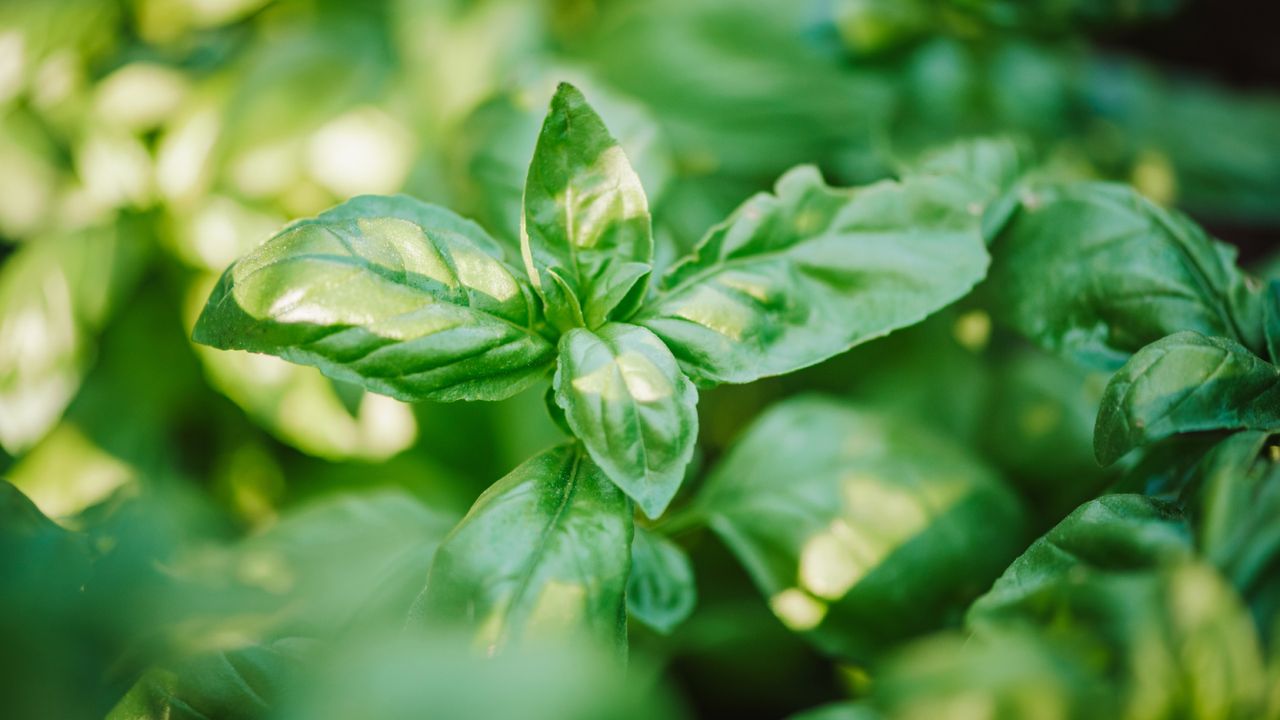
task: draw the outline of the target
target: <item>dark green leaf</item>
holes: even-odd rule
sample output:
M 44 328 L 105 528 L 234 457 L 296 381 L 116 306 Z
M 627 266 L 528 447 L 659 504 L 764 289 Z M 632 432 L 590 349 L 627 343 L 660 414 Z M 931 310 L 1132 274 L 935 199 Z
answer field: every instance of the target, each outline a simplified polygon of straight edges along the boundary
M 813 167 L 799 167 L 779 179 L 775 195 L 761 194 L 747 201 L 727 221 L 712 229 L 693 253 L 667 273 L 660 294 L 641 310 L 638 321 L 665 340 L 690 376 L 702 382 L 744 382 L 813 365 L 855 345 L 916 322 L 967 293 L 985 274 L 988 260 L 977 221 L 983 207 L 971 187 L 955 178 L 921 177 L 853 190 L 829 189 Z
M 1186 330 L 1231 338 L 1258 353 L 1263 347 L 1260 303 L 1243 274 L 1235 266 L 1235 250 L 1210 239 L 1197 225 L 1179 213 L 1161 208 L 1128 187 L 1097 183 L 1075 183 L 1040 187 L 1026 194 L 1019 209 L 996 241 L 991 285 L 1005 320 L 1026 336 L 1049 349 L 1099 367 L 1116 368 L 1138 349 L 1167 335 Z
M 580 632 L 618 647 L 626 647 L 625 592 L 630 562 L 632 511 L 626 498 L 575 444 L 554 448 L 522 464 L 484 493 L 438 551 L 416 613 L 422 620 L 453 622 L 472 628 L 477 646 L 491 653 L 531 637 Z
M 1263 292 L 1263 306 L 1264 334 L 1266 343 L 1267 355 L 1273 364 L 1280 364 L 1280 279 L 1271 279 Z
M 668 634 L 692 613 L 697 601 L 693 571 L 688 557 L 680 547 L 666 537 L 636 527 L 631 550 L 632 565 L 627 587 L 627 608 L 630 615 L 663 634 Z
M 1280 525 L 1275 521 L 1280 515 L 1280 447 L 1277 436 L 1267 432 L 1247 431 L 1237 433 L 1224 440 L 1205 457 L 1198 469 L 1200 485 L 1192 505 L 1197 544 L 1206 559 L 1220 569 L 1252 607 L 1255 619 L 1264 635 L 1280 617 Z
M 553 381 L 557 403 L 565 412 L 566 420 L 598 466 L 653 519 L 661 514 L 679 489 L 697 439 L 696 389 L 680 370 L 667 347 L 649 329 L 612 322 L 594 331 L 576 328 L 561 337 L 559 365 Z
M 301 675 L 303 661 L 313 652 L 312 643 L 301 638 L 288 638 L 265 645 L 202 655 L 180 663 L 171 670 L 152 670 L 145 675 L 107 716 L 107 720 L 252 720 L 269 716 L 276 708 L 289 683 Z
M 541 377 L 552 359 L 553 347 L 540 334 L 536 305 L 526 283 L 492 253 L 492 240 L 481 246 L 472 239 L 479 229 L 445 210 L 402 198 L 358 198 L 310 220 L 294 223 L 226 270 L 195 327 L 195 340 L 215 347 L 273 354 L 297 363 L 316 366 L 326 374 L 402 400 L 493 400 L 511 396 Z
M 974 602 L 967 615 L 971 626 L 983 626 L 1000 622 L 1043 604 L 1046 597 L 1052 597 L 1065 579 L 1105 571 L 1130 571 L 1146 569 L 1191 556 L 1191 542 L 1186 524 L 1172 505 L 1140 495 L 1106 495 L 1079 507 L 1014 561 L 988 592 Z
M 862 412 L 835 401 L 806 398 L 783 403 L 757 421 L 713 472 L 699 500 L 711 526 L 745 566 L 779 618 L 829 652 L 861 661 L 908 636 L 939 626 L 945 616 L 982 591 L 1019 548 L 1023 530 L 1017 501 L 992 472 L 957 446 L 909 424 Z
M 1140 350 L 1112 378 L 1105 391 L 1097 421 L 1094 440 L 1095 453 L 1101 464 L 1110 464 L 1134 448 L 1180 433 L 1230 429 L 1264 429 L 1280 427 L 1280 368 L 1262 360 L 1232 340 L 1185 332 L 1164 338 Z
M 571 319 L 556 310 L 566 300 L 550 294 L 548 273 L 554 272 L 578 300 L 586 326 L 594 328 L 609 318 L 623 319 L 634 310 L 644 288 L 645 269 L 654 256 L 648 202 L 639 179 L 619 145 L 577 89 L 563 82 L 558 88 L 541 131 L 529 169 L 525 187 L 522 247 L 529 277 L 547 304 L 547 315 L 562 331 L 574 326 Z

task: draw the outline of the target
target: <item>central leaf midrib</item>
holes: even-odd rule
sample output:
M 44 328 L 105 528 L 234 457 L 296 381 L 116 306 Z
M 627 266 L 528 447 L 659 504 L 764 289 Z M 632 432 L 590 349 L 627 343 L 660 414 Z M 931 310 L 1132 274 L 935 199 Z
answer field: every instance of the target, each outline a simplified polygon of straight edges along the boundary
M 578 473 L 581 463 L 581 453 L 577 447 L 570 447 L 570 456 L 565 464 L 569 469 L 565 483 L 565 489 L 562 499 L 538 540 L 531 554 L 527 567 L 521 576 L 502 616 L 502 641 L 506 641 L 509 635 L 511 617 L 527 591 L 545 552 L 550 539 L 566 512 L 577 490 L 578 484 Z M 563 465 L 559 476 L 565 477 Z

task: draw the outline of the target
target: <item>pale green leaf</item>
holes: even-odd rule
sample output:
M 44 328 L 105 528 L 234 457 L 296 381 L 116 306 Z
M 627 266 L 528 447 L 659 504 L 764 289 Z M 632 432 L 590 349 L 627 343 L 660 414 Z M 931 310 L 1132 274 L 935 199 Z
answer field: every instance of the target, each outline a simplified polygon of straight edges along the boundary
M 292 224 L 225 271 L 195 327 L 194 340 L 217 347 L 272 354 L 300 364 L 316 366 L 326 374 L 402 400 L 492 400 L 512 396 L 538 379 L 547 369 L 555 350 L 539 332 L 541 321 L 528 284 L 492 253 L 492 240 L 480 245 L 472 238 L 479 229 L 444 210 L 399 197 L 379 199 L 359 198 L 312 219 Z
M 579 328 L 571 330 L 560 339 L 560 362 L 553 381 L 556 403 L 564 410 L 567 423 L 601 469 L 651 517 L 660 516 L 679 488 L 697 440 L 698 417 L 696 411 L 697 391 L 680 370 L 670 351 L 653 333 L 641 327 L 612 322 L 594 331 Z
M 601 119 L 577 89 L 563 82 L 558 88 L 538 138 L 526 181 L 521 242 L 528 275 L 548 305 L 548 317 L 554 321 L 556 299 L 548 294 L 546 273 L 554 271 L 573 291 L 591 328 L 607 320 L 616 309 L 622 311 L 612 319 L 623 319 L 636 303 L 617 305 L 634 292 L 643 292 L 643 273 L 636 271 L 636 264 L 649 265 L 654 254 L 648 202 L 639 179 L 618 142 L 609 133 Z M 558 324 L 563 331 L 572 325 Z

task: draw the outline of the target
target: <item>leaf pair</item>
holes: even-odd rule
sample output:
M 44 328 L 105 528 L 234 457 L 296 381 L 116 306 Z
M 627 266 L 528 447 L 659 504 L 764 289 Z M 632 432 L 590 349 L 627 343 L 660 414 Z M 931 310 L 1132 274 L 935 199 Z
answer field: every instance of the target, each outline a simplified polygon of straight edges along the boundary
M 521 244 L 525 274 L 512 268 L 499 245 L 476 225 L 446 210 L 404 197 L 358 197 L 319 216 L 291 225 L 226 270 L 195 327 L 195 341 L 219 347 L 274 354 L 401 400 L 495 400 L 512 396 L 554 368 L 554 401 L 596 465 L 652 518 L 662 513 L 678 490 L 697 438 L 696 383 L 745 382 L 806 367 L 920 319 L 963 295 L 985 275 L 988 259 L 980 231 L 981 204 L 971 181 L 938 172 L 852 191 L 828 188 L 814 168 L 797 168 L 779 180 L 776 195 L 758 194 L 708 234 L 691 255 L 676 265 L 649 297 L 653 245 L 648 204 L 635 172 L 599 118 L 575 88 L 561 84 L 538 139 L 525 188 Z

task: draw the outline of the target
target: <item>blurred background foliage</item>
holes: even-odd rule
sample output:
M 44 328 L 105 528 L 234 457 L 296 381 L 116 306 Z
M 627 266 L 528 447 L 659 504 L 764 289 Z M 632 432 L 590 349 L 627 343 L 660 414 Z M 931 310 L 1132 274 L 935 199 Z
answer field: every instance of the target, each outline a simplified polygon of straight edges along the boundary
M 6 478 L 0 558 L 41 558 L 0 566 L 0 692 L 14 717 L 104 716 L 145 717 L 149 705 L 180 693 L 195 711 L 219 717 L 217 688 L 182 685 L 228 667 L 243 677 L 273 677 L 314 655 L 329 674 L 289 707 L 286 717 L 392 716 L 428 699 L 463 716 L 642 717 L 693 712 L 772 718 L 859 691 L 863 670 L 829 662 L 781 625 L 722 546 L 700 530 L 677 537 L 693 555 L 701 605 L 689 622 L 667 637 L 633 626 L 632 687 L 615 687 L 573 648 L 478 667 L 450 661 L 445 641 L 426 649 L 381 634 L 419 589 L 433 548 L 484 487 L 560 436 L 544 411 L 541 388 L 496 405 L 405 405 L 268 356 L 212 351 L 189 342 L 194 317 L 220 271 L 288 220 L 316 213 L 354 194 L 403 192 L 459 210 L 514 245 L 525 169 L 550 90 L 563 78 L 580 84 L 625 146 L 652 200 L 660 263 L 668 263 L 743 200 L 796 163 L 815 163 L 836 186 L 887 178 L 928 149 L 966 136 L 1009 134 L 1059 176 L 1128 180 L 1154 201 L 1184 209 L 1258 263 L 1280 227 L 1280 63 L 1261 3 L 1071 0 L 370 0 L 8 0 L 0 8 L 0 471 Z M 991 303 L 981 292 L 923 324 L 793 376 L 705 393 L 699 466 L 709 468 L 751 419 L 779 398 L 819 389 L 925 426 L 975 451 L 1017 491 L 1032 514 L 1031 539 L 1114 479 L 1096 468 L 1089 443 L 1104 379 L 1036 350 L 992 323 Z M 898 677 L 904 684 L 957 660 L 940 638 Z M 965 650 L 1019 656 L 1030 637 Z M 462 691 L 491 683 L 510 689 L 502 698 Z M 251 691 L 265 703 L 278 688 L 266 681 Z

